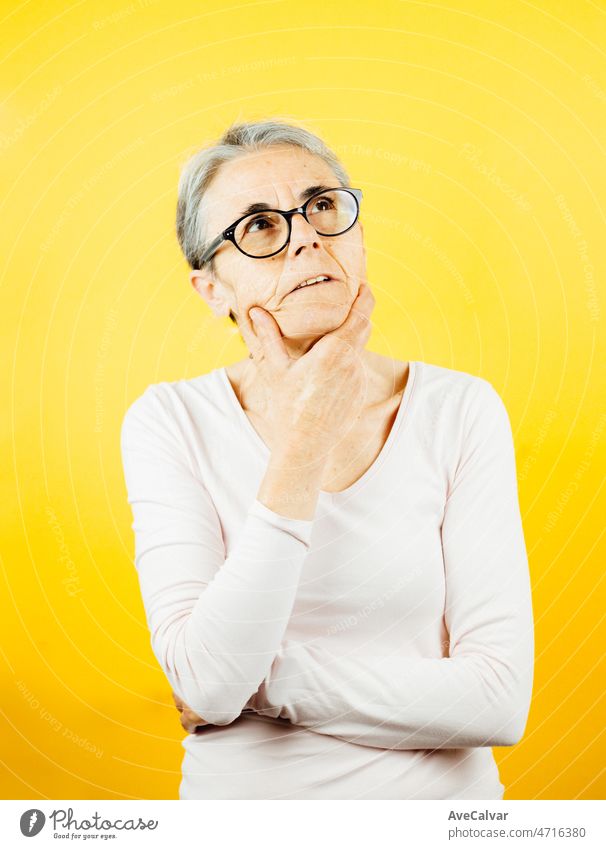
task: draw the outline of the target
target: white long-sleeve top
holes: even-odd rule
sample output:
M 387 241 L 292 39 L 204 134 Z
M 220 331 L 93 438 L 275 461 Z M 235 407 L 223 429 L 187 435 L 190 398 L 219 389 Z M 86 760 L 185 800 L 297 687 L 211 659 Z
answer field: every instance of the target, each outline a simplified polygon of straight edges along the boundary
M 121 450 L 135 537 L 135 560 L 154 653 L 175 692 L 210 724 L 185 737 L 180 799 L 501 799 L 504 791 L 490 746 L 512 746 L 523 737 L 533 685 L 534 636 L 529 570 L 518 499 L 513 438 L 506 407 L 490 383 L 474 375 L 412 360 L 404 394 L 389 436 L 376 460 L 358 480 L 341 492 L 321 491 L 313 520 L 286 518 L 256 499 L 271 453 L 242 409 L 224 367 L 191 379 L 151 384 L 129 407 L 122 423 Z

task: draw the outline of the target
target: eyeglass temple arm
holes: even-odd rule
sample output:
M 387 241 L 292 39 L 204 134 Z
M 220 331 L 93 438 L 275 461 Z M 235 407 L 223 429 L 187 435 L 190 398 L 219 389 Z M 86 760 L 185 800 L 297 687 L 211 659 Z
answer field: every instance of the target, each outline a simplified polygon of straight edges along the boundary
M 201 266 L 205 263 L 209 261 L 212 256 L 216 251 L 225 238 L 224 234 L 221 233 L 209 244 L 203 253 L 200 258 L 199 265 Z

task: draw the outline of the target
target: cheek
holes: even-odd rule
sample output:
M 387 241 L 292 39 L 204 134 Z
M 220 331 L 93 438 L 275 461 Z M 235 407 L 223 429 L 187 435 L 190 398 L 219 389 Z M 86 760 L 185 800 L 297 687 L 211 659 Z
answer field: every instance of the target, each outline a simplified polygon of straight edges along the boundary
M 363 241 L 359 238 L 353 238 L 346 243 L 339 244 L 339 250 L 335 257 L 347 275 L 355 277 L 365 270 L 366 262 L 366 253 Z
M 277 273 L 272 270 L 251 268 L 247 263 L 241 263 L 238 268 L 234 262 L 234 266 L 231 270 L 230 278 L 236 304 L 239 311 L 246 311 L 254 305 L 271 309 L 276 302 L 276 283 Z

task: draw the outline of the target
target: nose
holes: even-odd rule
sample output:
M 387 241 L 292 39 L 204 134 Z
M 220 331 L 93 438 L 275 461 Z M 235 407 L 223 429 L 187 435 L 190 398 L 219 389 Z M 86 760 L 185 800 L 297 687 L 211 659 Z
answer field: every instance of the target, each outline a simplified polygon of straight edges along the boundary
M 302 214 L 298 213 L 291 217 L 291 232 L 288 247 L 288 255 L 297 256 L 305 246 L 318 247 L 320 246 L 319 236 L 314 227 L 306 220 Z

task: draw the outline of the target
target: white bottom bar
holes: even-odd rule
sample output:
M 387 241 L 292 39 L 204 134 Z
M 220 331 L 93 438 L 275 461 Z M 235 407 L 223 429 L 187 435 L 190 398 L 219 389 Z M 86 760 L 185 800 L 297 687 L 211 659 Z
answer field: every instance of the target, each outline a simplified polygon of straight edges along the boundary
M 206 801 L 150 800 L 136 801 L 92 800 L 1 800 L 0 805 L 0 845 L 4 848 L 23 847 L 30 836 L 37 838 L 35 845 L 90 845 L 166 847 L 180 849 L 179 839 L 195 838 L 197 844 L 218 847 L 229 845 L 248 849 L 329 847 L 344 846 L 348 849 L 402 849 L 406 847 L 478 847 L 491 846 L 536 847 L 543 845 L 602 849 L 606 844 L 603 800 L 567 801 L 365 801 Z

